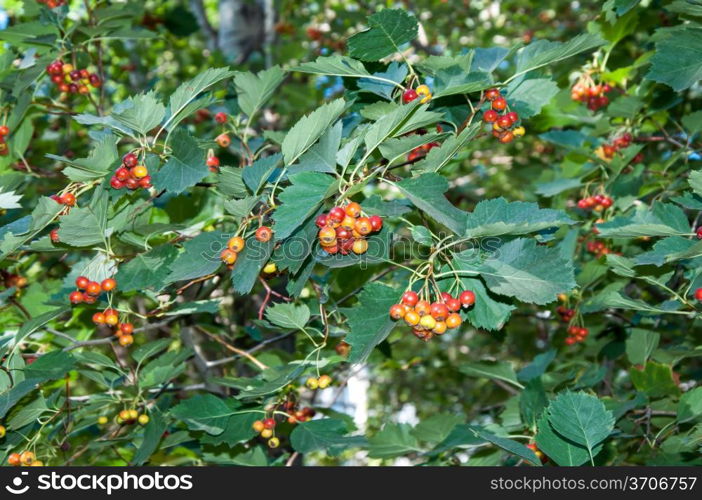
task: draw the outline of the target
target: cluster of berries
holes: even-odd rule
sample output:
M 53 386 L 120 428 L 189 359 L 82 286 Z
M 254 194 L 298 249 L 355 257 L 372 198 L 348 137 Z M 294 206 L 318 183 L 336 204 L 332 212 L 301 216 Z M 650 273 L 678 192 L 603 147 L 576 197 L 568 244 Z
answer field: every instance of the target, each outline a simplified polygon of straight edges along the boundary
M 89 86 L 96 88 L 102 86 L 102 81 L 98 75 L 90 72 L 86 69 L 76 69 L 72 64 L 64 62 L 60 60 L 55 60 L 46 66 L 46 71 L 50 76 L 52 81 L 58 88 L 61 92 L 73 94 L 88 94 L 90 91 Z
M 345 256 L 350 252 L 361 255 L 368 250 L 367 236 L 382 229 L 383 222 L 381 217 L 376 215 L 369 217 L 362 216 L 361 206 L 355 202 L 350 202 L 344 207 L 334 207 L 328 213 L 319 215 L 316 220 L 316 225 L 320 228 L 318 238 L 323 250 L 330 254 L 340 253 Z
M 309 377 L 305 383 L 306 387 L 312 390 L 321 389 L 325 389 L 330 386 L 332 382 L 332 378 L 328 375 L 324 374 L 319 377 Z
M 52 195 L 49 197 L 57 203 L 65 206 L 65 209 L 61 211 L 60 215 L 65 215 L 69 212 L 71 207 L 75 206 L 76 202 L 76 195 L 70 192 L 68 192 L 61 195 Z M 57 227 L 50 231 L 50 237 L 51 241 L 55 244 L 60 242 L 60 240 Z
M 602 194 L 597 194 L 592 196 L 588 196 L 579 200 L 577 203 L 578 208 L 585 210 L 592 210 L 598 212 L 600 212 L 612 206 L 613 202 L 612 198 L 606 195 Z
M 407 291 L 402 295 L 400 303 L 391 306 L 389 313 L 390 317 L 395 320 L 404 319 L 405 323 L 412 328 L 413 334 L 421 340 L 428 341 L 435 335 L 442 335 L 449 329 L 458 328 L 463 321 L 458 312 L 462 307 L 471 307 L 475 302 L 475 293 L 466 289 L 457 299 L 447 292 L 442 293 L 433 304 L 426 300 L 420 300 L 419 295 L 413 291 Z
M 5 288 L 10 288 L 14 287 L 18 289 L 27 286 L 28 282 L 27 278 L 23 276 L 16 274 L 10 273 L 0 269 L 0 279 L 1 277 Z
M 512 142 L 515 137 L 519 137 L 525 135 L 525 129 L 521 126 L 516 126 L 519 122 L 520 118 L 516 112 L 508 110 L 507 102 L 498 89 L 492 88 L 485 92 L 485 98 L 491 102 L 491 109 L 486 110 L 483 114 L 483 122 L 492 124 L 492 135 L 504 144 Z
M 561 305 L 557 307 L 556 311 L 559 316 L 561 321 L 565 323 L 569 323 L 575 315 L 575 310 Z
M 3 124 L 0 128 L 0 156 L 5 156 L 9 154 L 9 147 L 6 142 L 6 138 L 10 132 L 10 128 Z
M 267 443 L 270 448 L 277 448 L 280 444 L 279 438 L 274 435 L 277 423 L 273 415 L 262 420 L 257 420 L 252 424 L 252 428 L 259 434 L 261 438 L 266 439 Z M 280 407 L 282 411 L 288 415 L 287 422 L 292 425 L 309 421 L 315 415 L 315 411 L 311 408 L 307 407 L 300 409 L 297 408 L 297 403 L 292 400 L 286 400 Z
M 420 146 L 411 150 L 407 157 L 407 162 L 414 162 L 422 158 L 432 149 L 441 145 L 437 142 L 431 142 Z
M 38 3 L 46 5 L 49 9 L 53 9 L 67 4 L 67 0 L 37 0 Z
M 93 314 L 92 319 L 95 324 L 98 325 L 104 324 L 115 328 L 114 334 L 118 339 L 119 344 L 126 347 L 133 343 L 133 335 L 134 327 L 131 322 L 120 322 L 118 312 L 114 309 L 109 308 L 101 312 L 97 312 Z
M 115 189 L 121 189 L 125 187 L 130 190 L 134 190 L 140 188 L 148 189 L 152 187 L 151 180 L 147 167 L 138 163 L 138 157 L 133 153 L 127 153 L 122 159 L 122 164 L 115 172 L 110 181 L 111 187 Z
M 601 241 L 588 241 L 586 244 L 586 250 L 590 253 L 595 254 L 598 258 L 604 255 L 611 254 L 620 255 L 620 252 L 616 252 L 611 249 L 607 247 L 605 243 Z
M 44 465 L 42 461 L 36 459 L 35 453 L 31 451 L 24 451 L 20 453 L 11 453 L 8 457 L 8 464 L 12 466 L 42 466 Z
M 430 88 L 426 85 L 419 85 L 416 89 L 410 88 L 407 89 L 403 92 L 402 97 L 403 102 L 406 104 L 415 100 L 418 98 L 420 99 L 419 103 L 423 104 L 427 102 L 432 98 L 432 94 Z
M 589 334 L 589 328 L 572 325 L 567 330 L 568 335 L 565 341 L 566 345 L 572 345 L 576 343 L 584 342 Z
M 88 304 L 92 304 L 96 302 L 98 296 L 103 292 L 110 292 L 115 289 L 117 285 L 115 280 L 112 278 L 108 278 L 99 283 L 95 281 L 90 281 L 86 276 L 79 276 L 75 281 L 77 289 L 69 294 L 69 299 L 72 304 L 77 304 L 84 302 Z
M 592 111 L 596 111 L 608 105 L 610 101 L 606 94 L 613 90 L 612 86 L 608 84 L 595 84 L 590 77 L 586 77 L 575 83 L 571 89 L 571 99 L 575 101 L 586 103 L 588 108 Z
M 244 249 L 245 245 L 245 241 L 242 237 L 234 236 L 228 240 L 227 244 L 227 248 L 223 249 L 220 255 L 222 261 L 229 266 L 233 265 L 236 261 L 239 253 Z
M 614 156 L 616 152 L 631 145 L 633 138 L 631 134 L 627 132 L 622 134 L 613 140 L 611 144 L 605 144 L 598 148 L 596 151 L 597 156 L 604 160 L 611 160 Z M 637 163 L 643 160 L 643 153 L 638 153 L 631 163 Z
M 136 423 L 143 425 L 148 424 L 150 420 L 149 416 L 145 413 L 140 414 L 136 409 L 124 409 L 118 413 L 115 419 L 116 423 L 120 425 L 132 425 Z M 108 422 L 108 418 L 105 416 L 98 417 L 98 424 L 104 425 Z

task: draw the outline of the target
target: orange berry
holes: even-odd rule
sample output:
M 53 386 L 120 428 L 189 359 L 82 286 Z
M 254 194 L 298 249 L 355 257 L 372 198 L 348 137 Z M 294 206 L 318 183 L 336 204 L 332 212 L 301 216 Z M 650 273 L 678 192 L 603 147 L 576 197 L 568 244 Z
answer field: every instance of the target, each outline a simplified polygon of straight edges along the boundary
M 456 313 L 451 313 L 447 318 L 445 322 L 447 327 L 447 328 L 452 329 L 456 328 L 461 325 L 462 321 L 460 315 Z
M 132 344 L 133 342 L 133 336 L 131 335 L 123 335 L 121 336 L 120 336 L 118 341 L 121 346 L 126 347 Z
M 356 222 L 354 228 L 359 234 L 364 236 L 370 234 L 373 230 L 370 220 L 366 217 L 360 217 Z
M 419 300 L 415 306 L 415 310 L 420 316 L 429 315 L 430 313 L 430 306 L 429 302 L 424 300 Z
M 230 239 L 227 244 L 228 249 L 232 250 L 232 251 L 237 253 L 241 251 L 245 246 L 245 242 L 243 238 L 236 236 Z
M 107 292 L 111 291 L 116 288 L 117 284 L 115 280 L 113 278 L 110 278 L 103 280 L 100 286 L 103 291 Z
M 410 326 L 415 326 L 419 323 L 420 319 L 420 318 L 419 314 L 414 310 L 412 310 L 407 312 L 404 316 L 404 319 L 406 323 Z
M 255 233 L 255 237 L 258 241 L 263 242 L 267 242 L 271 239 L 272 235 L 272 231 L 269 227 L 265 226 L 260 226 Z
M 235 263 L 237 259 L 237 253 L 227 248 L 221 251 L 220 257 L 223 262 L 229 265 L 231 265 Z
M 138 179 L 145 177 L 148 173 L 148 169 L 143 165 L 137 165 L 130 170 L 131 175 L 135 178 Z
M 399 304 L 394 304 L 396 305 L 391 306 L 389 313 L 392 319 L 397 320 L 402 319 L 405 315 L 407 311 L 406 310 L 404 306 Z
M 360 216 L 361 211 L 361 207 L 358 203 L 354 202 L 350 202 L 345 208 L 345 212 L 347 215 L 355 218 Z

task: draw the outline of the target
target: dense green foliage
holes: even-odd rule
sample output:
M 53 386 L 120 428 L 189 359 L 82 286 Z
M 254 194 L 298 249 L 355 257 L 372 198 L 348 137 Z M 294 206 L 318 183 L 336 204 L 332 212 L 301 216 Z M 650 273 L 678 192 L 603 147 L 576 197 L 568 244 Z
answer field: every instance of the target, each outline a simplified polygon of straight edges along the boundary
M 318 464 L 545 465 L 701 464 L 702 408 L 700 325 L 702 234 L 697 232 L 702 201 L 702 5 L 692 0 L 582 2 L 410 2 L 370 9 L 366 2 L 275 2 L 275 19 L 256 20 L 268 28 L 235 51 L 216 32 L 217 2 L 72 2 L 52 8 L 30 1 L 8 3 L 10 26 L 0 32 L 0 125 L 8 127 L 0 145 L 0 327 L 0 423 L 7 433 L 0 440 L 2 463 L 27 450 L 49 465 Z M 473 291 L 476 303 L 460 308 L 457 327 L 429 334 L 392 319 L 389 311 L 409 289 L 434 303 L 442 292 Z M 356 224 L 348 246 L 322 245 L 318 216 L 353 202 L 382 226 L 365 232 Z M 73 295 L 80 276 L 103 285 L 103 293 Z M 272 238 L 261 237 L 260 227 L 272 229 Z

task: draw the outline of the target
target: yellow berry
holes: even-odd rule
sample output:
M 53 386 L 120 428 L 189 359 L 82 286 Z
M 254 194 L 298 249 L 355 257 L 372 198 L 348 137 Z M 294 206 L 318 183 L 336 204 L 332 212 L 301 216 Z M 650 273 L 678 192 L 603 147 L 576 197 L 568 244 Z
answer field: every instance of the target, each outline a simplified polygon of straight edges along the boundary
M 319 384 L 319 382 L 317 378 L 313 377 L 309 377 L 306 381 L 306 385 L 309 389 L 314 390 L 318 388 Z
M 107 424 L 108 420 L 109 419 L 105 416 L 100 416 L 99 418 L 98 416 L 97 422 L 99 425 L 103 425 Z
M 266 439 L 270 438 L 273 434 L 273 430 L 271 429 L 263 429 L 260 433 L 261 437 L 265 439 Z
M 280 442 L 278 438 L 276 437 L 271 437 L 268 441 L 268 446 L 271 448 L 276 448 L 279 446 Z
M 325 374 L 326 375 L 321 375 L 318 380 L 318 386 L 320 389 L 324 389 L 328 387 L 332 382 L 332 380 L 330 376 Z
M 140 414 L 142 415 L 139 415 L 137 420 L 139 424 L 144 425 L 148 424 L 150 420 L 149 416 L 145 414 Z
M 517 127 L 512 130 L 513 135 L 519 137 L 519 136 L 523 136 L 525 133 L 525 128 L 521 126 Z
M 271 263 L 266 264 L 263 269 L 263 272 L 267 274 L 272 274 L 276 272 L 277 271 L 277 267 L 275 263 L 273 262 L 269 262 Z

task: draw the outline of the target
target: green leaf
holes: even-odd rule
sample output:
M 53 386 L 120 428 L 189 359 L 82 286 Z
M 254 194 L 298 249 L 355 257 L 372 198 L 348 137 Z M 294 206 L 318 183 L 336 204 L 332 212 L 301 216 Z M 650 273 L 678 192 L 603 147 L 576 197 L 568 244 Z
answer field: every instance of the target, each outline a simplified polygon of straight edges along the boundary
M 230 416 L 227 420 L 222 433 L 213 436 L 208 434 L 202 437 L 200 441 L 205 444 L 211 444 L 218 445 L 224 443 L 231 447 L 250 440 L 257 435 L 252 426 L 254 422 L 260 418 L 259 414 L 249 412 Z
M 360 78 L 364 77 L 373 78 L 360 61 L 349 57 L 339 55 L 327 56 L 329 57 L 320 56 L 313 62 L 308 62 L 292 68 L 291 71 L 296 71 L 314 74 L 335 76 L 352 77 Z
M 280 203 L 278 207 L 273 213 L 272 217 L 275 222 L 274 228 L 274 236 L 277 241 L 283 240 L 292 234 L 309 217 L 315 213 L 323 201 L 328 190 L 335 178 L 325 174 L 314 172 L 301 172 L 290 177 L 291 185 L 284 189 L 278 196 Z
M 413 170 L 418 171 L 426 171 L 437 172 L 452 161 L 457 154 L 475 137 L 482 128 L 480 124 L 475 123 L 467 127 L 456 136 L 451 136 L 442 143 L 440 147 L 432 148 L 427 154 L 425 158 L 413 165 Z
M 379 145 L 379 149 L 382 156 L 388 160 L 387 165 L 391 166 L 405 161 L 408 153 L 417 148 L 430 143 L 435 142 L 442 136 L 436 133 L 427 133 L 425 134 L 415 134 L 393 139 L 389 139 Z
M 61 217 L 59 229 L 58 233 L 60 241 L 65 244 L 78 247 L 91 246 L 105 243 L 109 235 L 107 231 L 107 208 L 108 198 L 105 194 L 96 199 L 96 204 L 85 207 L 75 207 L 67 214 Z
M 171 409 L 170 413 L 173 417 L 182 421 L 192 430 L 208 432 L 208 434 L 215 435 L 221 434 L 224 430 L 228 422 L 229 417 L 233 415 L 238 407 L 238 403 L 232 399 L 225 400 L 211 394 L 202 394 L 182 401 Z
M 296 452 L 303 453 L 310 453 L 316 451 L 323 451 L 331 456 L 335 456 L 348 448 L 364 446 L 366 442 L 364 438 L 360 436 L 356 437 L 345 435 L 348 433 L 345 422 L 336 419 L 328 418 L 323 419 L 314 420 L 296 425 L 290 436 L 291 445 Z
M 260 196 L 249 196 L 240 200 L 231 199 L 224 202 L 224 209 L 232 215 L 239 218 L 243 218 L 248 216 L 260 200 Z
M 115 106 L 115 110 L 112 115 L 113 118 L 126 127 L 133 130 L 142 135 L 145 135 L 162 122 L 166 112 L 165 106 L 157 99 L 154 90 L 144 94 L 139 94 L 126 100 Z
M 22 325 L 15 335 L 15 345 L 19 345 L 25 338 L 35 332 L 48 323 L 70 310 L 70 306 L 64 306 L 44 313 L 38 316 L 36 316 L 28 320 L 24 323 Z
M 204 276 L 213 272 L 220 267 L 221 263 L 219 255 L 221 251 L 225 247 L 227 239 L 226 235 L 217 231 L 200 234 L 183 244 L 184 251 L 179 254 L 172 262 L 170 266 L 171 271 L 167 278 L 167 283 L 195 279 Z
M 678 28 L 669 32 L 665 38 L 659 39 L 656 43 L 656 50 L 650 61 L 651 65 L 649 71 L 646 75 L 647 79 L 666 84 L 671 87 L 677 92 L 684 90 L 692 86 L 702 78 L 702 28 L 694 25 L 689 25 L 684 28 Z M 657 35 L 662 30 L 657 30 Z
M 266 242 L 260 242 L 254 238 L 249 238 L 246 242 L 244 250 L 240 253 L 231 275 L 232 288 L 234 292 L 242 295 L 247 294 L 251 291 L 257 280 L 263 267 L 269 260 L 275 244 L 273 240 Z
M 218 182 L 217 186 L 224 195 L 234 198 L 239 199 L 247 197 L 249 193 L 243 180 L 243 173 L 244 169 L 237 167 L 233 168 L 221 168 L 219 173 L 217 174 Z
M 282 82 L 285 77 L 285 72 L 278 66 L 274 66 L 266 70 L 262 71 L 255 75 L 250 72 L 238 72 L 234 78 L 234 83 L 237 93 L 237 101 L 240 107 L 250 118 L 261 109 L 264 104 L 270 99 L 277 88 Z
M 648 359 L 658 346 L 661 335 L 654 331 L 639 329 L 633 329 L 626 341 L 626 353 L 630 362 L 635 365 L 644 365 Z
M 498 248 L 477 269 L 491 291 L 498 294 L 514 297 L 524 302 L 538 304 L 546 304 L 554 301 L 558 294 L 570 291 L 575 285 L 572 260 L 563 257 L 558 247 L 537 246 L 536 240 L 522 238 L 509 241 Z
M 676 395 L 681 392 L 674 378 L 672 367 L 669 365 L 658 363 L 650 360 L 642 369 L 634 367 L 629 371 L 632 383 L 637 390 L 645 393 L 652 398 Z
M 193 355 L 192 349 L 181 349 L 177 351 L 169 351 L 152 360 L 141 369 L 140 376 L 138 382 L 139 387 L 144 389 L 161 385 L 170 381 L 184 372 L 186 368 L 185 360 Z
M 222 299 L 217 298 L 215 299 L 208 299 L 182 303 L 164 314 L 164 316 L 192 315 L 194 314 L 203 313 L 216 314 L 219 310 L 222 300 Z
M 539 449 L 544 453 L 559 466 L 576 466 L 584 464 L 589 460 L 590 456 L 586 447 L 580 446 L 557 433 L 549 422 L 547 411 L 539 420 L 537 424 L 538 431 L 536 437 L 536 443 Z M 602 448 L 601 444 L 592 450 L 596 456 Z
M 304 330 L 310 318 L 310 311 L 307 305 L 294 306 L 294 304 L 284 303 L 279 303 L 266 309 L 266 318 L 272 323 L 282 328 L 294 328 L 300 330 Z
M 659 266 L 682 259 L 697 257 L 702 255 L 702 242 L 691 240 L 687 238 L 679 236 L 674 236 L 658 240 L 649 251 L 638 254 L 634 258 L 635 265 L 651 265 Z
M 379 283 L 368 283 L 358 295 L 358 302 L 356 306 L 351 308 L 343 308 L 339 311 L 348 318 L 349 332 L 344 340 L 353 347 L 347 360 L 351 363 L 362 363 L 368 358 L 374 347 L 387 338 L 395 324 L 388 314 L 389 308 L 399 300 L 398 291 L 394 289 Z
M 345 107 L 345 103 L 343 99 L 337 99 L 323 105 L 313 112 L 303 117 L 290 129 L 282 143 L 282 152 L 286 165 L 291 165 L 297 161 L 303 153 L 305 153 L 329 128 L 338 119 Z
M 558 85 L 550 79 L 546 78 L 520 78 L 511 82 L 507 87 L 506 97 L 510 104 L 510 110 L 517 112 L 521 119 L 528 118 L 539 114 L 541 110 L 559 91 Z
M 524 367 L 518 374 L 518 379 L 521 381 L 529 381 L 544 374 L 550 364 L 555 358 L 557 353 L 555 349 L 551 349 L 548 351 L 537 355 L 530 364 Z
M 416 439 L 411 433 L 412 427 L 407 424 L 386 423 L 382 430 L 368 439 L 368 456 L 371 458 L 390 458 L 421 450 Z
M 298 164 L 290 166 L 288 170 L 290 174 L 294 174 L 305 171 L 332 173 L 336 171 L 337 160 L 336 159 L 341 141 L 343 127 L 341 121 L 337 121 L 335 125 L 328 129 L 316 144 L 309 149 L 300 159 Z
M 169 106 L 169 117 L 165 127 L 172 131 L 180 121 L 185 118 L 186 114 L 184 112 L 191 101 L 208 88 L 225 79 L 234 76 L 235 73 L 225 68 L 209 68 L 190 80 L 182 83 L 170 97 Z
M 510 364 L 506 362 L 477 362 L 475 363 L 464 363 L 459 366 L 459 370 L 464 374 L 480 378 L 485 378 L 501 380 L 521 389 L 524 387 L 518 382 L 514 370 Z
M 688 183 L 693 190 L 695 194 L 702 196 L 702 171 L 690 171 L 688 179 Z
M 435 98 L 460 94 L 467 94 L 483 90 L 492 86 L 493 82 L 488 73 L 478 72 L 467 72 L 462 66 L 455 65 L 438 71 L 437 70 L 435 84 Z
M 400 190 L 414 205 L 435 220 L 445 226 L 458 235 L 462 235 L 465 231 L 466 213 L 458 209 L 447 200 L 444 194 L 448 189 L 448 182 L 443 176 L 433 173 L 426 173 L 417 177 L 405 179 L 396 185 Z
M 541 462 L 533 451 L 520 443 L 511 439 L 497 436 L 478 427 L 471 427 L 476 436 L 487 441 L 512 454 L 518 456 L 536 466 L 541 466 Z
M 607 115 L 615 117 L 622 117 L 632 119 L 634 119 L 636 116 L 645 105 L 644 101 L 637 97 L 633 96 L 626 96 L 626 95 L 618 98 L 609 105 L 607 109 Z
M 131 353 L 132 358 L 138 363 L 141 364 L 146 360 L 158 354 L 167 348 L 172 343 L 172 339 L 168 338 L 164 338 L 153 341 L 140 346 Z
M 611 412 L 607 410 L 602 402 L 597 398 L 582 392 L 577 393 L 566 391 L 558 395 L 550 404 L 548 410 L 548 419 L 554 430 L 559 434 L 577 444 L 586 448 L 592 461 L 596 453 L 596 447 L 608 437 L 614 428 L 614 418 Z
M 349 55 L 363 61 L 376 61 L 401 50 L 400 46 L 416 38 L 418 30 L 418 23 L 413 15 L 402 9 L 384 9 L 368 17 L 368 24 L 369 28 L 350 37 L 348 41 Z
M 176 247 L 171 245 L 166 244 L 154 248 L 147 252 L 136 255 L 132 260 L 120 266 L 116 279 L 119 284 L 119 289 L 124 292 L 149 289 L 160 290 L 165 285 L 171 270 L 170 264 L 176 259 L 177 251 Z
M 465 314 L 467 319 L 474 327 L 489 330 L 500 330 L 508 320 L 515 306 L 495 300 L 488 292 L 482 282 L 478 279 L 466 278 L 461 278 L 462 289 L 474 291 L 476 298 L 476 302 Z M 454 262 L 454 267 L 459 270 L 462 265 L 458 262 Z
M 159 444 L 167 427 L 166 423 L 159 410 L 150 413 L 150 419 L 144 430 L 143 440 L 133 457 L 130 464 L 133 465 L 141 465 L 148 461 L 152 454 L 156 452 Z
M 466 215 L 467 220 L 465 236 L 471 238 L 505 235 L 521 235 L 539 231 L 549 228 L 574 223 L 563 211 L 550 209 L 540 209 L 536 203 L 522 202 L 507 202 L 503 197 L 478 202 L 473 212 Z
M 244 167 L 242 170 L 242 178 L 247 187 L 250 189 L 253 194 L 258 194 L 260 190 L 265 184 L 275 169 L 279 165 L 281 158 L 280 153 L 263 158 L 257 159 L 252 165 Z
M 423 419 L 412 429 L 411 433 L 418 441 L 430 443 L 440 443 L 446 439 L 457 425 L 465 420 L 460 415 L 452 413 L 440 413 L 432 415 L 425 419 Z
M 535 377 L 528 381 L 519 396 L 519 401 L 520 411 L 523 421 L 532 429 L 536 428 L 537 422 L 539 418 L 543 413 L 549 402 L 540 377 Z
M 678 404 L 677 417 L 678 422 L 682 423 L 691 421 L 698 418 L 702 415 L 702 387 L 695 387 L 682 395 Z
M 619 216 L 608 222 L 597 225 L 600 237 L 623 238 L 628 238 L 646 236 L 682 236 L 689 235 L 691 231 L 689 222 L 683 210 L 673 204 L 656 202 L 651 209 L 645 206 L 638 206 L 631 215 Z
M 183 129 L 177 129 L 172 136 L 172 154 L 166 163 L 159 171 L 152 175 L 152 183 L 159 190 L 163 189 L 174 194 L 178 194 L 193 186 L 207 176 L 209 171 L 206 165 L 204 152 L 199 148 L 197 143 L 188 132 Z
M 605 41 L 597 35 L 589 34 L 581 34 L 564 43 L 541 40 L 534 41 L 519 51 L 516 60 L 516 72 L 515 76 L 523 74 L 546 65 L 566 59 L 582 52 L 588 51 L 604 45 Z

